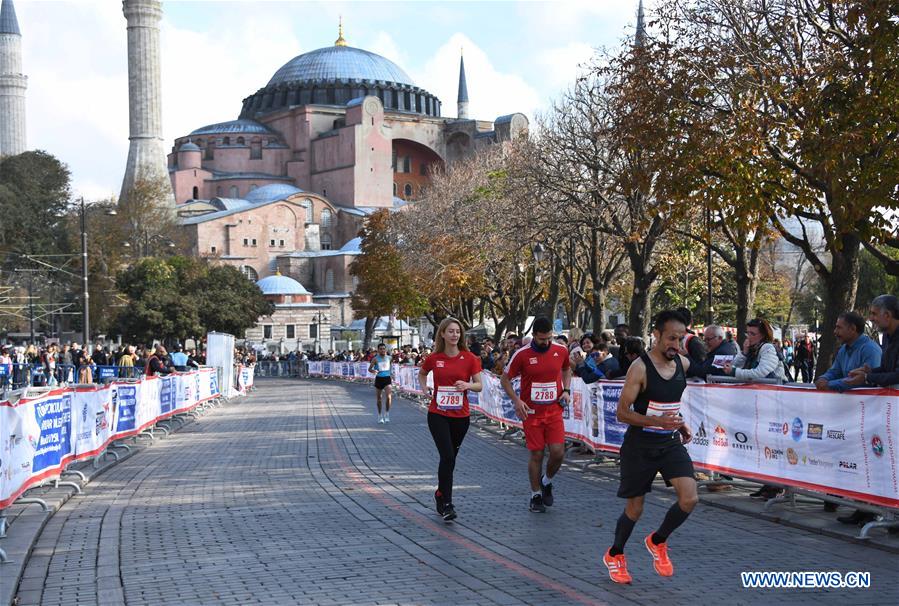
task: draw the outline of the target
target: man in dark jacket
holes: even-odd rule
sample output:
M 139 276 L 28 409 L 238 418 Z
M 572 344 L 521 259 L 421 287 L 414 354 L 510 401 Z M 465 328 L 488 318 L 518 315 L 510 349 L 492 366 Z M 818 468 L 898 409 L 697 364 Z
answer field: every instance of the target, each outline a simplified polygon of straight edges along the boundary
M 165 347 L 161 344 L 156 346 L 155 352 L 148 358 L 145 370 L 145 376 L 169 375 L 173 370 L 166 366 L 167 356 L 167 352 Z
M 806 333 L 800 341 L 796 343 L 794 350 L 794 364 L 798 371 L 797 381 L 801 377 L 801 382 L 806 383 L 811 382 L 814 368 L 814 348 L 810 336 Z
M 709 374 L 724 374 L 718 371 L 724 367 L 725 362 L 730 362 L 736 357 L 739 351 L 735 342 L 726 340 L 723 328 L 717 325 L 709 325 L 704 329 L 703 340 L 709 351 L 701 363 L 695 365 L 691 364 L 688 374 L 705 380 Z

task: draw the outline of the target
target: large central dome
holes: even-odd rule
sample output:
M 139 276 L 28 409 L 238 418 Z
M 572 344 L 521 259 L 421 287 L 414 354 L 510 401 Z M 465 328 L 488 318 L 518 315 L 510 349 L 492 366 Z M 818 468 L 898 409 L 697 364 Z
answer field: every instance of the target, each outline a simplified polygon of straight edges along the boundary
M 440 117 L 441 103 L 437 97 L 418 87 L 404 70 L 388 59 L 372 52 L 347 46 L 341 27 L 340 34 L 333 47 L 321 48 L 295 57 L 278 69 L 266 86 L 244 99 L 240 120 L 255 120 L 267 114 L 283 111 L 297 106 L 314 105 L 344 106 L 350 102 L 365 96 L 378 96 L 386 111 L 411 113 L 435 117 Z
M 397 65 L 384 57 L 368 51 L 347 46 L 333 46 L 318 49 L 295 57 L 279 69 L 269 81 L 268 86 L 296 82 L 320 80 L 356 80 L 381 81 L 414 86 L 412 79 Z

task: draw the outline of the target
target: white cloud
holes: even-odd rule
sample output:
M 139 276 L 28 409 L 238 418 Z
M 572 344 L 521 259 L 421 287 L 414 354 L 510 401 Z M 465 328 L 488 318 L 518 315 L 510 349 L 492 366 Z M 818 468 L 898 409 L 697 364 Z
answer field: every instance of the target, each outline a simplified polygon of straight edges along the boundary
M 553 48 L 537 53 L 536 63 L 543 71 L 543 80 L 544 88 L 561 89 L 569 87 L 584 70 L 585 65 L 595 56 L 596 50 L 593 46 L 582 42 L 572 42 L 565 47 Z
M 407 53 L 400 49 L 391 35 L 383 31 L 379 31 L 375 36 L 372 42 L 364 47 L 364 49 L 382 56 L 392 61 L 405 70 L 404 66 L 408 64 L 408 57 Z
M 120 2 L 105 0 L 77 2 L 19 2 L 16 6 L 23 37 L 23 67 L 29 81 L 26 102 L 28 148 L 49 151 L 70 167 L 75 194 L 91 198 L 106 198 L 112 192 L 118 192 L 127 157 L 128 131 L 127 33 Z M 283 63 L 301 52 L 301 46 L 288 21 L 275 12 L 257 13 L 251 4 L 231 6 L 225 28 L 212 25 L 217 8 L 209 3 L 210 20 L 196 23 L 201 31 L 175 26 L 164 18 L 161 31 L 162 65 L 163 124 L 166 146 L 175 138 L 205 124 L 237 118 L 243 98 L 261 88 Z
M 498 71 L 490 61 L 486 53 L 464 34 L 456 33 L 428 60 L 420 73 L 413 74 L 416 83 L 438 97 L 443 103 L 443 116 L 454 116 L 456 112 L 460 50 L 464 49 L 466 76 L 469 95 L 469 117 L 493 121 L 498 116 L 515 112 L 523 112 L 531 118 L 542 103 L 537 91 L 519 75 Z
M 222 29 L 214 28 L 210 31 L 196 31 L 177 27 L 165 21 L 162 30 L 163 126 L 166 145 L 171 145 L 174 139 L 207 124 L 236 119 L 240 112 L 243 99 L 265 85 L 278 68 L 291 58 L 301 53 L 301 46 L 286 21 L 249 15 L 242 19 L 234 19 L 234 29 Z

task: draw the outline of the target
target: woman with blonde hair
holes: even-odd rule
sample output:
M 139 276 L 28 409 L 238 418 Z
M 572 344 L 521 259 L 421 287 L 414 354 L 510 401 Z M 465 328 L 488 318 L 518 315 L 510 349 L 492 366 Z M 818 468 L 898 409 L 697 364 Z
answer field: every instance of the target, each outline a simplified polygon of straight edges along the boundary
M 418 377 L 422 389 L 431 397 L 428 413 L 428 426 L 438 451 L 440 459 L 438 470 L 438 488 L 435 492 L 436 509 L 446 522 L 457 518 L 452 499 L 453 475 L 456 458 L 470 424 L 468 391 L 480 392 L 482 388 L 481 377 L 482 368 L 480 358 L 469 351 L 461 322 L 449 316 L 441 322 L 436 332 L 434 351 L 423 362 Z M 427 386 L 427 375 L 433 373 L 433 390 Z

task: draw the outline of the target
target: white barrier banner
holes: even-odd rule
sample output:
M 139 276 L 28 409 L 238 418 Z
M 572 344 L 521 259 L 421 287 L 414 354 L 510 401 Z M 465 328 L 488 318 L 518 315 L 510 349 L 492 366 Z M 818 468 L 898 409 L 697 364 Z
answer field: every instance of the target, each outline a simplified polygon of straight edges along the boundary
M 809 489 L 891 507 L 899 507 L 899 392 L 892 390 L 855 390 L 843 394 L 774 386 L 729 386 L 689 383 L 683 397 L 681 412 L 694 437 L 688 449 L 697 467 L 762 481 Z M 588 385 L 574 377 L 570 405 L 562 410 L 566 435 L 600 451 L 619 451 L 627 426 L 616 419 L 623 382 L 603 381 Z M 522 427 L 509 398 L 495 375 L 482 373 L 483 392 L 469 395 L 471 409 L 510 426 Z M 394 385 L 403 391 L 420 394 L 417 366 L 395 366 L 393 372 Z M 342 362 L 309 362 L 310 375 L 343 376 Z
M 713 470 L 776 483 L 784 483 L 893 507 L 899 507 L 899 427 L 896 416 L 899 411 L 896 395 L 892 390 L 859 390 L 841 394 L 780 387 L 691 385 L 685 393 L 683 415 L 694 436 L 688 448 L 698 466 Z
M 187 410 L 218 395 L 216 369 L 201 369 L 187 373 L 179 373 L 163 377 L 153 377 L 134 382 L 116 382 L 100 387 L 60 388 L 30 399 L 21 399 L 15 402 L 0 401 L 0 509 L 6 507 L 31 486 L 58 475 L 71 461 L 97 455 L 112 441 L 136 434 L 147 427 L 180 411 Z
M 253 386 L 255 370 L 254 366 L 240 366 L 237 374 L 238 386 L 238 390 L 241 394 L 245 394 L 249 388 Z

